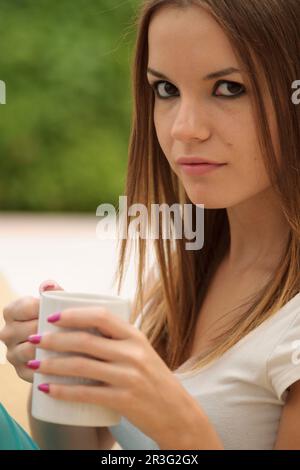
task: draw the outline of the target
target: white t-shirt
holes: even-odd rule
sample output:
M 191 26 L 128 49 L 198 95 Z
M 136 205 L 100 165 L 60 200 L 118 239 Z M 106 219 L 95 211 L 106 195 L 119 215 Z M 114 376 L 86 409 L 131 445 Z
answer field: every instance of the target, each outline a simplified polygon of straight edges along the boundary
M 300 292 L 277 312 L 245 336 L 219 358 L 195 373 L 179 371 L 190 362 L 191 358 L 173 373 L 189 393 L 199 404 L 208 417 L 218 434 L 226 450 L 252 449 L 271 450 L 275 443 L 282 410 L 288 393 L 287 389 L 291 384 L 300 379 Z M 110 431 L 123 450 L 154 449 L 159 449 L 158 444 L 143 433 L 122 416 L 120 424 L 109 427 Z M 141 314 L 134 323 L 139 328 Z M 186 431 L 178 427 L 178 433 Z

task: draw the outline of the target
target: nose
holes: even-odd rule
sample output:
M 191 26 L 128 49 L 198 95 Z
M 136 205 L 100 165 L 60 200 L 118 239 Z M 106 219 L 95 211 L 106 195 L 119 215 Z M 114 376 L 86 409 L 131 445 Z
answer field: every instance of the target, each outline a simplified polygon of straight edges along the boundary
M 197 102 L 193 102 L 193 103 L 185 101 L 185 102 L 182 101 L 178 110 L 176 114 L 175 119 L 172 126 L 171 133 L 172 138 L 177 140 L 184 141 L 188 141 L 193 139 L 202 140 L 207 140 L 211 134 L 208 114 L 206 109 Z

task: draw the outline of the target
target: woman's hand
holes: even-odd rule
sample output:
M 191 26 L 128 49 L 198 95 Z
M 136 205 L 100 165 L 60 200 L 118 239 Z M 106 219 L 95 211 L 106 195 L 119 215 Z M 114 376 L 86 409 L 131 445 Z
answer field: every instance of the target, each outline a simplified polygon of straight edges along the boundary
M 143 333 L 134 326 L 126 322 L 104 308 L 92 307 L 67 309 L 53 316 L 48 320 L 60 327 L 84 330 L 96 328 L 103 336 L 99 336 L 85 331 L 48 333 L 42 336 L 38 335 L 28 338 L 40 348 L 58 352 L 71 352 L 76 353 L 71 357 L 52 357 L 39 363 L 35 361 L 27 364 L 38 372 L 48 375 L 81 377 L 103 382 L 98 385 L 79 385 L 45 384 L 41 389 L 52 397 L 61 400 L 99 404 L 115 410 L 124 416 L 143 432 L 157 442 L 168 433 L 172 435 L 178 434 L 180 424 L 185 422 L 187 409 L 191 413 L 191 398 L 160 357 L 154 350 Z
M 3 313 L 4 319 L 6 324 L 0 332 L 0 340 L 6 344 L 7 350 L 7 360 L 14 366 L 17 373 L 22 379 L 32 383 L 33 380 L 33 371 L 26 367 L 26 363 L 35 357 L 35 348 L 28 340 L 28 336 L 37 332 L 38 325 L 39 305 L 39 299 L 32 297 L 23 297 L 10 303 L 4 308 Z M 43 282 L 40 286 L 40 292 L 46 290 L 62 290 L 60 286 L 53 281 L 48 281 Z

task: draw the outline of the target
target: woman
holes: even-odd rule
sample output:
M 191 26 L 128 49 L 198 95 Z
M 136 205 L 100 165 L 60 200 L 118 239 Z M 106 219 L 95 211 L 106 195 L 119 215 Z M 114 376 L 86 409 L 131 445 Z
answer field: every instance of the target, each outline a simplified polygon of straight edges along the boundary
M 114 320 L 108 312 L 74 309 L 62 312 L 53 318 L 59 326 L 77 328 L 96 327 L 109 338 L 83 338 L 80 333 L 36 335 L 38 299 L 23 299 L 7 307 L 5 313 L 7 325 L 1 334 L 9 348 L 9 358 L 22 378 L 32 380 L 31 368 L 49 375 L 78 375 L 104 381 L 105 385 L 97 387 L 44 384 L 43 391 L 58 399 L 92 402 L 106 405 L 122 413 L 120 425 L 98 430 L 74 429 L 68 433 L 56 426 L 51 434 L 57 447 L 75 447 L 75 436 L 88 447 L 109 448 L 115 440 L 125 449 L 300 449 L 299 417 L 300 413 L 300 369 L 298 356 L 300 335 L 300 220 L 300 157 L 300 109 L 291 99 L 293 82 L 300 78 L 300 45 L 298 29 L 300 4 L 297 0 L 151 0 L 142 5 L 138 21 L 138 32 L 133 73 L 135 105 L 127 179 L 128 205 L 142 202 L 149 210 L 152 203 L 192 203 L 194 216 L 200 203 L 204 205 L 204 246 L 199 250 L 187 250 L 185 237 L 175 240 L 156 239 L 157 270 L 145 281 L 143 274 L 147 241 L 139 239 L 139 284 L 130 324 Z M 36 346 L 55 351 L 70 351 L 87 354 L 90 358 L 60 361 L 54 358 L 41 363 L 31 362 Z M 48 424 L 32 421 L 32 429 L 40 446 L 53 448 Z M 123 240 L 120 260 L 119 289 L 121 284 L 128 240 Z M 200 166 L 199 158 L 210 164 Z

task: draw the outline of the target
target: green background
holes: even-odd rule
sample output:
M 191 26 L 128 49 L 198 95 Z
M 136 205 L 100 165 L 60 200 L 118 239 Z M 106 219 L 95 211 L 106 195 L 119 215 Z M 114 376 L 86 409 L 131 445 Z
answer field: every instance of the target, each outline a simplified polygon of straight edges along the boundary
M 0 210 L 95 212 L 97 206 L 103 202 L 117 204 L 119 195 L 123 194 L 128 153 L 132 100 L 131 93 L 130 72 L 135 34 L 134 19 L 140 2 L 136 0 L 121 1 L 117 0 L 0 0 L 1 53 L 0 58 L 0 79 L 6 82 L 6 104 L 0 106 Z

